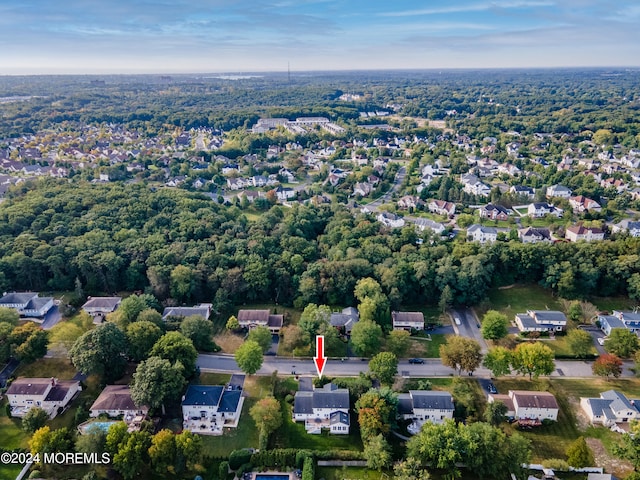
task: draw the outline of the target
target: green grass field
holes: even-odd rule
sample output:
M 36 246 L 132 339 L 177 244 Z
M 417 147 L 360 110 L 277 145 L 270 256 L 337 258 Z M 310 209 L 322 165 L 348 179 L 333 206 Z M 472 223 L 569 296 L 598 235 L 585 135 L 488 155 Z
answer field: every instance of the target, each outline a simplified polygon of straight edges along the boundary
M 529 310 L 561 310 L 561 305 L 558 299 L 552 295 L 552 292 L 537 285 L 516 285 L 510 288 L 493 289 L 489 292 L 489 296 L 490 309 L 497 310 L 505 314 L 511 322 L 517 313 L 523 313 Z
M 556 336 L 554 340 L 542 340 L 543 344 L 548 346 L 553 350 L 555 357 L 572 357 L 573 353 L 569 347 L 566 336 Z M 592 346 L 589 353 L 592 355 L 596 355 L 597 353 L 595 346 Z
M 443 334 L 431 334 L 430 339 L 418 337 L 411 337 L 409 340 L 410 346 L 408 352 L 408 357 L 439 358 L 439 346 L 447 342 L 446 341 L 447 336 Z
M 15 377 L 42 377 L 40 378 L 54 377 L 63 380 L 71 380 L 77 372 L 76 368 L 71 363 L 67 358 L 42 358 L 30 364 L 23 364 L 19 366 L 15 373 Z

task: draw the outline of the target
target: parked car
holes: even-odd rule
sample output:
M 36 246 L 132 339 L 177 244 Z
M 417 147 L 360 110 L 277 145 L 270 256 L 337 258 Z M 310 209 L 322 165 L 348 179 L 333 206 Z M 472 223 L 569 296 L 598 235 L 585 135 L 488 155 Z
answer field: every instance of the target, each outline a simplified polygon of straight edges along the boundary
M 424 364 L 424 359 L 420 358 L 412 358 L 408 360 L 409 364 Z
M 488 389 L 489 393 L 495 394 L 499 393 L 498 392 L 494 384 L 493 383 L 489 383 L 487 387 L 487 391 Z
M 604 346 L 606 340 L 607 339 L 603 337 L 599 337 L 597 340 L 598 344 L 602 346 Z

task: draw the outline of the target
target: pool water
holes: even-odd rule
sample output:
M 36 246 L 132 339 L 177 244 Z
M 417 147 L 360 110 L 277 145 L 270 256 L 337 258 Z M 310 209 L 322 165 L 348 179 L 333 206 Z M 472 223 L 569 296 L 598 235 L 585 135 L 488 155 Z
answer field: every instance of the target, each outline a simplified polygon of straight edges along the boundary
M 101 421 L 97 422 L 93 422 L 89 423 L 83 427 L 84 432 L 89 432 L 93 429 L 99 429 L 105 432 L 107 432 L 111 426 L 112 425 L 120 422 L 110 421 Z

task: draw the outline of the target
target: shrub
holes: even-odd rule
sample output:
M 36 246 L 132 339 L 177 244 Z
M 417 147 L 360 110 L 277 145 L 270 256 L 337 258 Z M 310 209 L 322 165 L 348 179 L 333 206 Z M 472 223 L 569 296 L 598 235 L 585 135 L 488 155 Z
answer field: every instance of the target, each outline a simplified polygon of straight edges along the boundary
M 236 474 L 238 478 L 241 478 L 244 474 L 252 471 L 253 470 L 253 466 L 249 463 L 245 463 L 238 468 Z
M 307 457 L 304 461 L 302 472 L 302 480 L 315 480 L 315 465 L 314 461 L 312 457 Z
M 229 463 L 228 461 L 225 461 L 221 462 L 218 468 L 218 476 L 220 480 L 225 480 L 228 478 L 229 474 Z
M 232 470 L 237 470 L 243 465 L 250 462 L 252 455 L 251 451 L 245 449 L 240 450 L 236 450 L 232 451 L 229 457 L 229 465 Z
M 564 459 L 551 458 L 543 461 L 542 463 L 543 467 L 555 470 L 565 471 L 569 471 L 571 467 Z

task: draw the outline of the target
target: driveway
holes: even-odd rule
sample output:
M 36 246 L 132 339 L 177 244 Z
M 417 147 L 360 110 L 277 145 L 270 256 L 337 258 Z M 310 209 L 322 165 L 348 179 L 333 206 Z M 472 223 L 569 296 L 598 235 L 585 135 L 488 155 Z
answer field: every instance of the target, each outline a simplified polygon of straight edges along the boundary
M 44 330 L 49 330 L 54 326 L 61 320 L 62 316 L 57 305 L 54 305 L 45 316 L 41 325 Z
M 0 373 L 0 387 L 4 388 L 7 381 L 19 366 L 20 362 L 14 358 L 10 358 L 9 361 L 4 368 Z
M 459 308 L 452 311 L 454 319 L 458 319 L 460 323 L 459 325 L 454 321 L 454 328 L 459 336 L 464 336 L 475 339 L 480 344 L 482 353 L 487 353 L 488 347 L 481 333 L 479 326 L 479 322 L 473 310 L 469 308 Z

